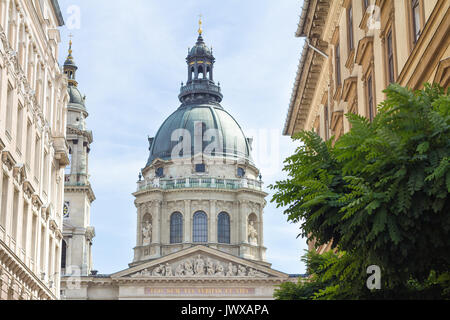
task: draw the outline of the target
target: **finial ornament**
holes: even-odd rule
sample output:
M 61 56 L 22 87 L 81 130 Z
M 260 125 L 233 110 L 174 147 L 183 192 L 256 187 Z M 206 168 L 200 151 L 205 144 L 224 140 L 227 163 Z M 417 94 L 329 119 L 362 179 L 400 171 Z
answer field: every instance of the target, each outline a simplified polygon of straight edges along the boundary
M 69 42 L 69 48 L 68 53 L 69 51 L 69 56 L 73 55 L 72 54 L 72 42 L 73 34 L 71 34 L 73 33 L 69 34 L 70 41 Z
M 202 16 L 200 13 L 199 18 L 199 27 L 198 31 L 199 35 L 202 35 L 203 30 L 202 29 L 202 19 L 201 21 Z

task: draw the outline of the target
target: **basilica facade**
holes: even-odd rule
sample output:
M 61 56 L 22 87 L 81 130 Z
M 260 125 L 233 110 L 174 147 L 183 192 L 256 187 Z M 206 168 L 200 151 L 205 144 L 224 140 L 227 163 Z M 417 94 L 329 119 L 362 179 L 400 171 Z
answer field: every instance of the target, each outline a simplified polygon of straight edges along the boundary
M 198 39 L 193 48 L 189 49 L 187 59 L 187 82 L 182 84 L 179 98 L 181 105 L 163 123 L 155 136 L 149 139 L 149 159 L 139 175 L 134 203 L 137 209 L 136 245 L 134 249 L 134 258 L 127 269 L 110 275 L 82 274 L 66 274 L 61 283 L 62 297 L 66 299 L 264 299 L 272 299 L 275 287 L 285 281 L 298 281 L 287 274 L 271 269 L 271 264 L 266 261 L 263 233 L 263 214 L 267 193 L 263 192 L 260 172 L 251 158 L 252 139 L 246 137 L 238 123 L 221 104 L 223 97 L 220 85 L 214 81 L 214 69 L 215 59 L 211 49 L 205 44 L 200 23 Z

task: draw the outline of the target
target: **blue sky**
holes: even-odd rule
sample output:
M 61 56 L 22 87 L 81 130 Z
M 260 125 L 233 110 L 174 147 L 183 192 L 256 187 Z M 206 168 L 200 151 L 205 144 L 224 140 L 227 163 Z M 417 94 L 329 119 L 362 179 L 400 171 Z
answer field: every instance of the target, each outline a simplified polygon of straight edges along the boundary
M 254 138 L 254 160 L 261 170 L 265 186 L 284 178 L 282 161 L 294 151 L 296 146 L 289 138 L 281 135 L 289 103 L 303 40 L 294 37 L 303 1 L 293 0 L 275 1 L 271 0 L 221 1 L 194 0 L 174 1 L 139 0 L 118 1 L 104 0 L 59 0 L 60 6 L 67 25 L 61 28 L 62 40 L 59 61 L 63 63 L 67 55 L 69 33 L 73 34 L 73 55 L 79 68 L 77 75 L 80 90 L 87 96 L 88 128 L 93 131 L 94 138 L 89 159 L 90 180 L 97 198 L 91 209 L 91 223 L 96 230 L 93 246 L 94 269 L 102 273 L 112 273 L 126 268 L 133 258 L 133 248 L 136 243 L 136 210 L 132 194 L 135 190 L 138 173 L 145 165 L 148 158 L 148 136 L 154 136 L 162 122 L 179 106 L 178 95 L 181 82 L 187 79 L 185 60 L 188 48 L 193 46 L 197 38 L 198 16 L 202 13 L 204 41 L 213 48 L 216 61 L 214 73 L 215 81 L 220 81 L 224 98 L 222 106 L 233 115 L 247 135 Z M 267 248 L 267 259 L 274 269 L 289 273 L 305 273 L 305 268 L 300 259 L 306 246 L 305 239 L 297 238 L 299 225 L 288 223 L 282 209 L 270 202 L 273 192 L 266 189 L 269 194 L 264 216 L 264 244 Z M 79 22 L 76 12 L 80 9 Z

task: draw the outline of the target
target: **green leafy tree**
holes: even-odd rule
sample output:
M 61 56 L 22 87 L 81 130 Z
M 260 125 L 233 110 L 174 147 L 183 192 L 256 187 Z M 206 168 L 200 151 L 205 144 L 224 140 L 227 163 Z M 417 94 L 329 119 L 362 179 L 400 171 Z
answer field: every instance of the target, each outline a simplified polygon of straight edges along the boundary
M 337 259 L 337 255 L 331 251 L 325 253 L 321 255 L 311 251 L 306 253 L 302 258 L 302 260 L 305 264 L 310 275 L 307 279 L 299 278 L 298 283 L 288 282 L 282 283 L 279 289 L 275 289 L 274 296 L 277 300 L 305 300 L 314 299 L 316 294 L 320 291 L 325 289 L 330 286 L 334 285 L 337 279 L 334 275 L 329 278 L 325 278 L 326 271 L 334 264 Z
M 435 297 L 436 293 L 445 294 L 450 261 L 450 145 L 450 97 L 442 88 L 426 84 L 423 90 L 414 92 L 398 85 L 391 85 L 385 91 L 387 98 L 379 107 L 377 115 L 371 123 L 366 118 L 352 114 L 347 115 L 352 129 L 340 138 L 333 147 L 331 141 L 324 142 L 316 133 L 303 131 L 293 138 L 304 143 L 285 161 L 288 178 L 269 187 L 276 190 L 273 200 L 280 206 L 288 206 L 285 212 L 289 221 L 301 223 L 302 236 L 315 239 L 317 246 L 332 241 L 334 249 L 344 253 L 345 259 L 341 259 L 331 268 L 340 281 L 340 285 L 328 287 L 322 291 L 322 298 L 360 298 L 375 297 L 379 298 L 412 297 L 418 292 Z M 365 287 L 366 269 L 368 265 L 379 265 L 382 271 L 382 291 L 374 293 Z

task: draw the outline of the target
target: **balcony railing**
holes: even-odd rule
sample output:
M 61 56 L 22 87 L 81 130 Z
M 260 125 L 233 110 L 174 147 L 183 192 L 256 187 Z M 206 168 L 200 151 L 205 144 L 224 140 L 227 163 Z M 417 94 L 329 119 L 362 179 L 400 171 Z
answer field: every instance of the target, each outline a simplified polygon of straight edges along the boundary
M 169 179 L 155 179 L 152 181 L 139 181 L 138 184 L 137 191 L 142 191 L 156 189 L 167 190 L 178 189 L 201 188 L 213 189 L 234 190 L 245 188 L 262 191 L 262 181 L 247 179 L 229 179 L 211 178 L 191 178 Z

